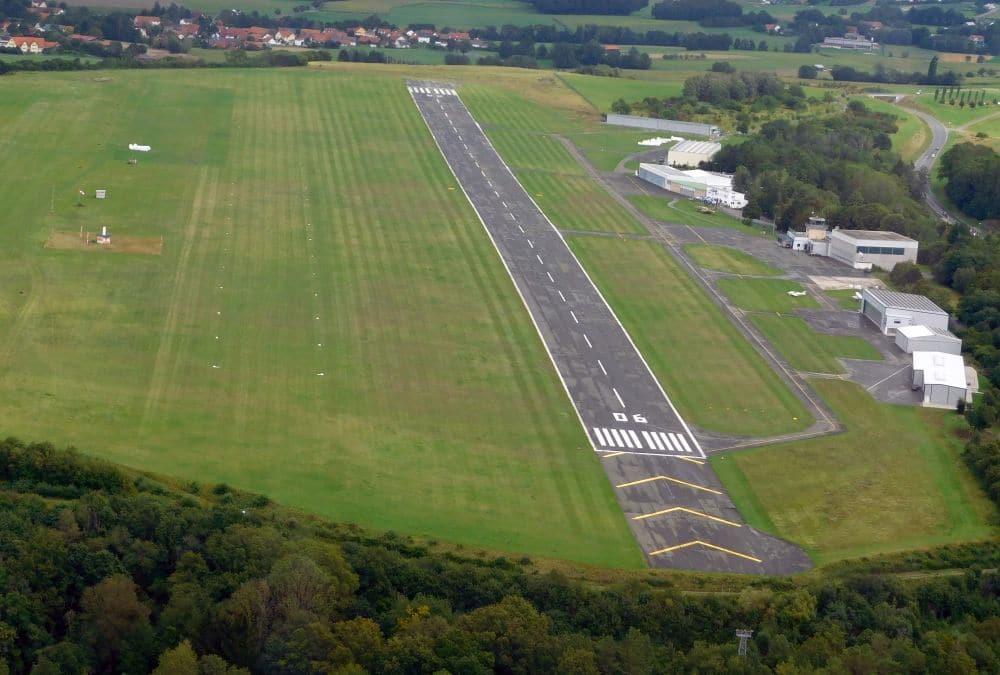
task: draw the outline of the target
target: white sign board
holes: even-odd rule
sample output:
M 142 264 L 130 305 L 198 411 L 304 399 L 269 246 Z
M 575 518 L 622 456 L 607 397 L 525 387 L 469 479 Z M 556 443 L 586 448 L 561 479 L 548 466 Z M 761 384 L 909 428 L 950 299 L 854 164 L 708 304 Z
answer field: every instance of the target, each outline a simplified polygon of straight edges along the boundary
M 106 190 L 104 189 L 98 189 L 95 191 L 95 195 L 97 199 L 105 199 L 106 197 Z

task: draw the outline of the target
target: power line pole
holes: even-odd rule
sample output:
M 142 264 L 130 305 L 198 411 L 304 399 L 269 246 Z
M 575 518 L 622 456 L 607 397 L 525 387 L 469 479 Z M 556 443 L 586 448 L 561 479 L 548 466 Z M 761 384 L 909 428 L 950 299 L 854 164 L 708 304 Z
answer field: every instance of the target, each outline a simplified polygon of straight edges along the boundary
M 748 652 L 748 641 L 754 632 L 752 630 L 744 629 L 736 629 L 736 636 L 739 640 L 738 655 L 742 657 L 746 657 Z

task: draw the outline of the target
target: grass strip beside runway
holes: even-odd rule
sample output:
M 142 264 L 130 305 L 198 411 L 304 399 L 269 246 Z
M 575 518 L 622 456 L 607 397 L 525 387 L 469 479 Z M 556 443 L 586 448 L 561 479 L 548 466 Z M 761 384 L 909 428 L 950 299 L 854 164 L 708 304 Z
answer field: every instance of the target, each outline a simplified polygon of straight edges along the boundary
M 811 383 L 845 425 L 847 432 L 827 437 L 711 456 L 711 462 L 733 500 L 751 525 L 802 544 L 819 564 L 841 559 L 986 538 L 996 530 L 987 524 L 997 514 L 959 457 L 963 442 L 954 435 L 954 427 L 962 421 L 953 412 L 877 403 L 856 384 L 834 380 L 816 380 Z
M 797 317 L 766 314 L 755 314 L 750 317 L 766 338 L 789 362 L 796 369 L 814 373 L 827 373 L 838 374 L 846 372 L 836 357 L 855 359 L 881 360 L 881 355 L 873 345 L 860 337 L 823 334 L 813 330 L 805 320 Z
M 754 436 L 784 433 L 805 429 L 814 421 L 803 405 L 702 289 L 669 255 L 658 243 L 577 236 L 566 239 L 616 312 L 670 397 L 687 421 L 708 430 Z

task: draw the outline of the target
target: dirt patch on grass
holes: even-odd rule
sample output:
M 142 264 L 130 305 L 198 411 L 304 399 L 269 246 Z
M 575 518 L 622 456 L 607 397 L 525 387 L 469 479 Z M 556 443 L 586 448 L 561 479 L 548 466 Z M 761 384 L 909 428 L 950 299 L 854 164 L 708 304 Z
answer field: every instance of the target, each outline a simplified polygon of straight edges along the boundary
M 45 242 L 44 247 L 49 249 L 87 251 L 152 255 L 161 255 L 163 247 L 163 237 L 144 237 L 121 235 L 113 235 L 111 244 L 97 244 L 96 233 L 90 233 L 89 236 L 83 237 L 77 232 L 53 232 Z
M 943 62 L 964 62 L 975 63 L 979 55 L 977 54 L 949 53 L 938 53 L 939 59 Z

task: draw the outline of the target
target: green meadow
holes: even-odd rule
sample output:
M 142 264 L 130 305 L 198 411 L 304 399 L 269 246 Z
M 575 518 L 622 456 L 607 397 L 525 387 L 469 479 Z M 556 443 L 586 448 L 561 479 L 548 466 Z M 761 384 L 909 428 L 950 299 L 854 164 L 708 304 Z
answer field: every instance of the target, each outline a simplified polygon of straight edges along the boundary
M 953 433 L 962 420 L 952 412 L 878 403 L 856 384 L 835 380 L 813 380 L 813 386 L 847 428 L 844 433 L 823 438 L 713 455 L 710 460 L 737 506 L 752 525 L 803 545 L 819 565 L 843 559 L 991 537 L 995 529 L 987 524 L 996 518 L 996 511 L 959 458 L 963 442 Z
M 0 145 L 5 155 L 39 158 L 6 175 L 0 190 L 6 216 L 0 228 L 5 263 L 0 269 L 0 405 L 3 434 L 70 445 L 128 465 L 193 481 L 226 482 L 335 519 L 480 547 L 624 567 L 642 566 L 642 557 L 525 310 L 487 236 L 439 154 L 396 69 L 324 69 L 232 71 L 124 71 L 15 75 L 0 104 Z M 79 230 L 95 232 L 105 224 L 113 231 L 113 250 L 80 245 Z M 163 245 L 160 255 L 113 252 L 131 240 Z M 154 149 L 129 166 L 128 142 L 148 143 Z M 94 188 L 108 189 L 108 200 L 93 200 Z

